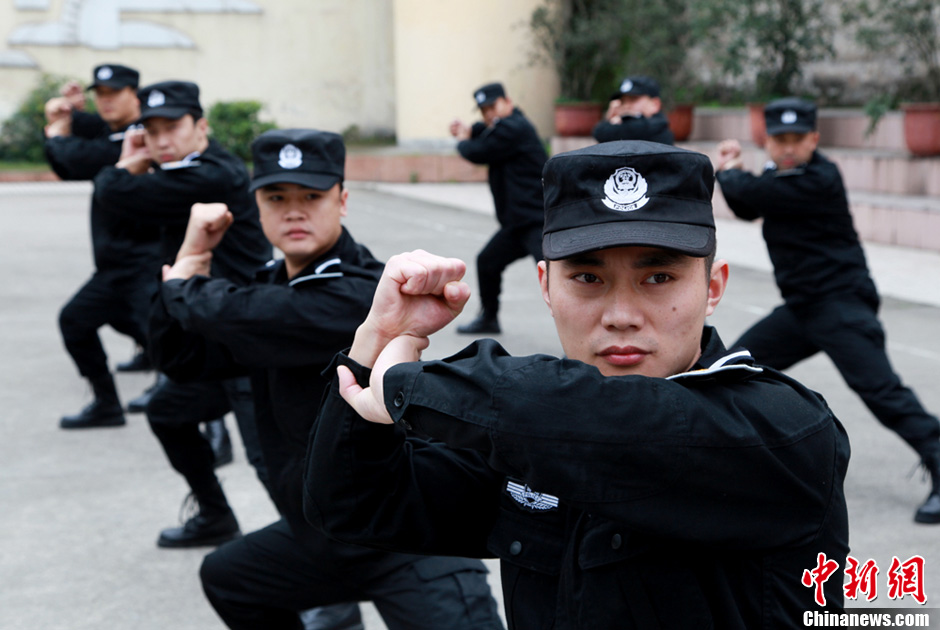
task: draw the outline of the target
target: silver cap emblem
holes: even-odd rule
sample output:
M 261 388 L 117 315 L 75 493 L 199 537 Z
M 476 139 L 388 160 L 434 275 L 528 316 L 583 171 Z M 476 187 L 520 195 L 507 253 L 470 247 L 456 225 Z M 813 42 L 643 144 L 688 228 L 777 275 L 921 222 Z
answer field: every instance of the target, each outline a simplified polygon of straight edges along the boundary
M 153 90 L 148 97 L 147 105 L 152 108 L 159 107 L 164 105 L 166 100 L 164 93 L 158 90 Z
M 292 144 L 287 144 L 280 150 L 279 155 L 278 163 L 281 168 L 289 170 L 299 168 L 302 164 L 302 153 L 300 149 Z
M 646 205 L 650 199 L 646 195 L 649 188 L 645 178 L 634 169 L 629 167 L 621 167 L 614 172 L 605 183 L 604 190 L 606 198 L 601 201 L 610 209 L 624 212 L 636 210 Z

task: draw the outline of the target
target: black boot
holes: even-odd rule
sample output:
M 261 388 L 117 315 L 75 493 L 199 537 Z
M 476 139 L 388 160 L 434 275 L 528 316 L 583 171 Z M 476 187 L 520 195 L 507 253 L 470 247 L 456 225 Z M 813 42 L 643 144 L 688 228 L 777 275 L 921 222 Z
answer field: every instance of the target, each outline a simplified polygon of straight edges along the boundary
M 490 314 L 483 310 L 475 319 L 469 323 L 458 327 L 457 332 L 463 334 L 499 334 L 501 331 L 496 314 Z
M 64 429 L 74 429 L 122 426 L 126 423 L 111 374 L 89 379 L 96 399 L 85 407 L 77 414 L 65 416 L 60 419 L 60 427 Z
M 196 513 L 187 519 L 182 526 L 165 529 L 161 532 L 157 542 L 157 547 L 168 548 L 183 548 L 207 546 L 216 546 L 240 537 L 241 533 L 235 516 L 224 497 L 219 486 L 218 492 L 219 496 L 200 501 L 194 494 L 190 494 L 184 501 L 180 516 L 195 509 Z
M 161 373 L 157 377 L 155 383 L 138 396 L 127 403 L 126 410 L 129 413 L 144 413 L 149 402 L 153 397 L 155 393 L 168 378 Z
M 153 366 L 148 354 L 144 350 L 138 346 L 136 354 L 128 361 L 117 364 L 115 368 L 117 372 L 148 372 L 153 370 Z
M 918 509 L 915 514 L 914 520 L 919 523 L 932 524 L 940 523 L 940 454 L 932 454 L 923 457 L 922 464 L 931 477 L 931 490 L 926 500 Z
M 209 442 L 212 448 L 214 455 L 214 467 L 217 468 L 233 462 L 233 448 L 228 430 L 224 422 L 224 418 L 220 418 L 205 423 L 202 433 Z

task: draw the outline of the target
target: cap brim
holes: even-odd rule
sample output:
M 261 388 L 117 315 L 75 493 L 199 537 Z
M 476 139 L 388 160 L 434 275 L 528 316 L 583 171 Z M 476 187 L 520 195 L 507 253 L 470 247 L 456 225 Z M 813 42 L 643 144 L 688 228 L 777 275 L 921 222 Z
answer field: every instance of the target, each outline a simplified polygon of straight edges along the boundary
M 141 115 L 137 122 L 141 122 L 151 118 L 159 117 L 174 120 L 181 118 L 187 114 L 191 114 L 193 110 L 191 108 L 181 107 L 158 107 L 149 109 Z
M 280 172 L 263 175 L 253 179 L 249 186 L 249 192 L 253 192 L 258 189 L 270 185 L 280 183 L 289 183 L 298 185 L 316 190 L 328 190 L 343 179 L 342 177 L 334 174 L 321 174 L 298 172 L 284 171 Z
M 136 84 L 119 81 L 97 81 L 86 87 L 86 91 L 92 90 L 97 87 L 105 87 L 113 89 L 122 89 L 126 87 L 135 87 L 136 89 Z
M 709 255 L 715 249 L 715 231 L 714 227 L 685 224 L 643 221 L 616 221 L 561 230 L 543 235 L 543 256 L 549 260 L 557 260 L 592 251 L 625 246 L 646 246 L 674 250 L 691 256 L 702 257 Z
M 766 131 L 768 135 L 780 135 L 786 133 L 808 133 L 816 130 L 811 125 L 804 123 L 796 123 L 792 124 L 767 125 Z

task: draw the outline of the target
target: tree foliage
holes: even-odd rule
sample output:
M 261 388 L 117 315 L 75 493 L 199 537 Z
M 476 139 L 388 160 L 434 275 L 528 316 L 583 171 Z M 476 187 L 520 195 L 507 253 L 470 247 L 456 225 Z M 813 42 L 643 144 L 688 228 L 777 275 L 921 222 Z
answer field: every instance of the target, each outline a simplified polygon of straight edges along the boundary
M 247 162 L 251 160 L 251 144 L 256 137 L 266 131 L 276 128 L 276 123 L 262 122 L 257 118 L 263 105 L 256 101 L 232 101 L 215 103 L 210 109 L 207 116 L 212 136 L 226 149 Z
M 897 89 L 893 99 L 940 101 L 940 4 L 935 0 L 856 0 L 844 5 L 842 15 L 845 24 L 856 27 L 856 39 L 870 50 L 899 60 L 907 79 Z
M 618 10 L 623 0 L 545 0 L 544 4 L 536 8 L 530 19 L 530 27 L 536 46 L 532 61 L 549 63 L 556 69 L 560 82 L 560 92 L 563 99 L 604 101 L 618 75 L 630 42 L 623 34 Z
M 5 121 L 0 128 L 0 160 L 40 163 L 44 161 L 44 130 L 45 122 L 44 107 L 48 100 L 59 95 L 60 89 L 68 80 L 64 77 L 47 74 L 42 74 L 37 85 L 27 96 L 15 113 Z
M 794 93 L 806 63 L 824 59 L 834 54 L 832 42 L 835 27 L 833 18 L 824 0 L 709 0 L 690 4 L 695 9 L 691 21 L 694 26 L 697 41 L 704 42 L 724 71 L 736 78 L 743 76 L 749 71 L 755 71 L 754 84 L 754 99 L 765 100 Z

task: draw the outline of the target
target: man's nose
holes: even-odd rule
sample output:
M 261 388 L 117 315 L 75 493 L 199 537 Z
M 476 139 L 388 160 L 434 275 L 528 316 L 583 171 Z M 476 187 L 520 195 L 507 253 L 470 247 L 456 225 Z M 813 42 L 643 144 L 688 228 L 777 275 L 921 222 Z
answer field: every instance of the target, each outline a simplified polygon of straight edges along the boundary
M 602 323 L 605 327 L 621 330 L 641 327 L 645 319 L 642 307 L 634 295 L 624 291 L 613 291 L 607 301 L 602 318 Z

